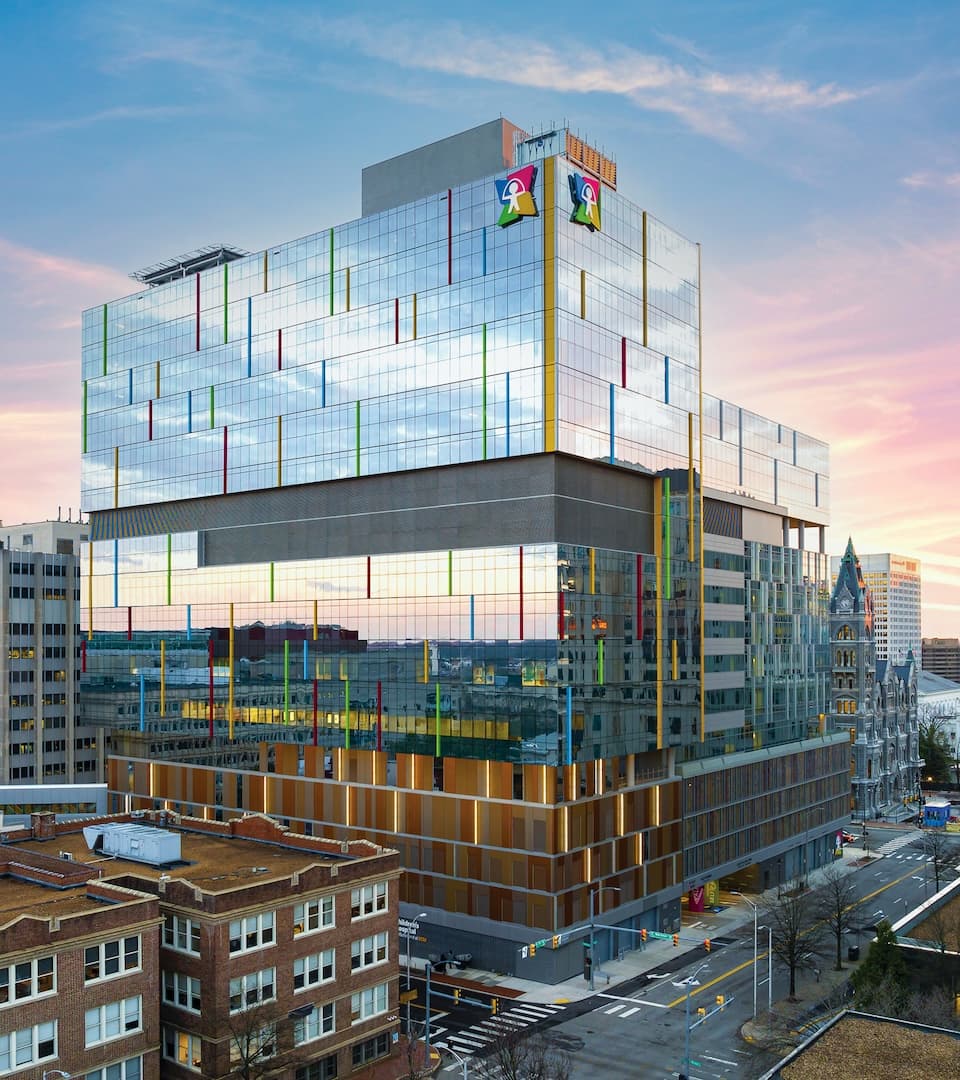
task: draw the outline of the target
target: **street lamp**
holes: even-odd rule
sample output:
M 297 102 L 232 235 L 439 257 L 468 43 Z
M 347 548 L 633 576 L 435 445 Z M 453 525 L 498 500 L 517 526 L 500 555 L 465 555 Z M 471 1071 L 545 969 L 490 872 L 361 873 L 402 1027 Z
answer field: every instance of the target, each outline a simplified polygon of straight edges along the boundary
M 412 932 L 413 928 L 411 924 L 411 932 L 407 934 L 406 943 L 406 989 L 409 991 L 411 987 L 411 941 L 413 934 Z M 418 923 L 419 919 L 427 917 L 428 913 L 424 911 L 415 916 L 411 923 Z
M 741 894 L 741 899 L 745 900 L 753 910 L 754 934 L 753 988 L 753 1017 L 756 1018 L 758 1009 L 757 1004 L 758 983 L 757 976 L 758 952 L 758 905 L 756 904 L 746 896 Z
M 594 906 L 594 899 L 595 895 L 601 894 L 604 889 L 620 892 L 623 891 L 619 887 L 601 884 L 594 890 L 590 890 L 589 895 L 590 939 L 590 976 L 589 985 L 591 992 L 595 990 L 595 980 L 594 975 L 596 954 L 595 949 Z
M 771 926 L 762 926 L 758 929 L 766 929 L 768 933 L 768 1012 L 772 1012 L 772 989 L 773 985 L 772 980 L 773 955 L 772 940 L 772 935 L 773 931 Z
M 430 1038 L 431 1012 L 430 1001 L 432 961 L 425 961 L 426 989 L 426 1007 L 425 1030 L 425 1067 L 429 1068 L 430 1060 Z
M 467 1080 L 468 1076 L 468 1059 L 461 1057 L 458 1053 L 448 1046 L 444 1049 L 462 1066 L 463 1074 L 463 1080 Z
M 682 1074 L 683 1080 L 688 1080 L 690 1069 L 690 992 L 693 985 L 700 985 L 695 979 L 699 973 L 709 966 L 709 962 L 705 962 L 698 967 L 685 981 L 687 988 L 685 1003 L 685 1040 L 683 1070 Z
M 72 1074 L 62 1070 L 55 1069 L 51 1070 L 44 1070 L 42 1073 L 42 1080 L 56 1080 L 57 1077 L 60 1080 L 72 1080 Z

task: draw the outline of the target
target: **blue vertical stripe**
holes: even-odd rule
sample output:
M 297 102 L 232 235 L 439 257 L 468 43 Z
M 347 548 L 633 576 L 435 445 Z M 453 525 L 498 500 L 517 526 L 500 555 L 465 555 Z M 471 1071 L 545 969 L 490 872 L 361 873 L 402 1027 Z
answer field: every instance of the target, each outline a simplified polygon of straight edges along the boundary
M 252 377 L 252 298 L 248 296 L 247 301 L 247 377 Z
M 505 401 L 506 405 L 505 423 L 506 445 L 505 451 L 508 458 L 510 455 L 510 374 L 507 370 L 506 377 Z
M 569 684 L 566 688 L 565 732 L 564 743 L 564 756 L 566 765 L 572 765 L 572 688 Z
M 664 355 L 664 363 L 663 367 L 664 377 L 664 402 L 668 405 L 670 401 L 669 390 L 669 357 Z
M 303 643 L 302 670 L 302 676 L 304 681 L 307 681 L 308 677 L 308 643 L 306 638 L 304 638 Z
M 113 605 L 115 608 L 119 606 L 119 581 L 118 564 L 119 560 L 118 549 L 118 540 L 114 538 L 113 545 L 113 560 L 114 564 L 113 573 Z
M 191 605 L 187 604 L 186 607 L 186 639 L 190 642 L 192 633 L 191 618 Z
M 475 599 L 474 595 L 470 595 L 470 617 L 469 634 L 470 640 L 475 640 Z
M 188 390 L 187 395 L 187 429 L 188 433 L 192 433 L 192 390 Z
M 133 370 L 131 367 L 128 371 L 128 404 L 133 405 Z
M 139 678 L 139 729 L 141 732 L 145 731 L 145 674 L 141 670 Z
M 610 428 L 609 459 L 611 464 L 615 461 L 615 392 L 614 383 L 609 383 L 609 424 Z

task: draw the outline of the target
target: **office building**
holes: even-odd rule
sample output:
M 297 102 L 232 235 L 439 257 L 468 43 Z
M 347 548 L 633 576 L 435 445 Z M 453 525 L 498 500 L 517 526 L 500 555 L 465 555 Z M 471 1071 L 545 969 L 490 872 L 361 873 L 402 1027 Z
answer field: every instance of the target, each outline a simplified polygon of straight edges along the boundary
M 628 929 L 676 927 L 683 896 L 735 871 L 766 887 L 826 857 L 849 808 L 848 735 L 829 726 L 828 447 L 815 439 L 702 392 L 698 247 L 623 196 L 615 164 L 563 129 L 530 136 L 501 119 L 364 170 L 361 218 L 252 255 L 224 248 L 150 267 L 143 291 L 83 315 L 83 504 L 92 528 L 82 573 L 87 640 L 83 696 L 117 727 L 108 783 L 117 808 L 166 806 L 199 815 L 258 810 L 344 838 L 363 835 L 400 851 L 409 914 L 425 911 L 423 952 L 471 952 L 482 966 L 553 980 L 580 970 L 580 942 L 528 956 L 525 942 L 583 925 L 593 909 Z
M 924 638 L 922 642 L 922 664 L 923 670 L 950 680 L 954 682 L 960 682 L 960 638 Z
M 0 784 L 67 784 L 103 781 L 105 760 L 104 731 L 82 719 L 79 707 L 79 682 L 81 669 L 79 551 L 88 541 L 88 525 L 70 521 L 46 521 L 0 528 L 0 762 Z
M 58 822 L 52 814 L 35 814 L 29 826 L 6 834 L 0 866 L 0 1006 L 11 1006 L 0 1040 L 0 1072 L 32 1064 L 100 1078 L 276 1076 L 282 1080 L 344 1077 L 368 1064 L 397 1054 L 398 965 L 397 940 L 399 863 L 397 853 L 364 841 L 341 842 L 294 834 L 262 815 L 247 815 L 225 823 L 160 813 L 98 817 L 81 822 Z
M 904 663 L 896 664 L 876 656 L 872 595 L 851 539 L 840 563 L 830 602 L 830 617 L 833 673 L 832 711 L 837 727 L 848 726 L 851 735 L 852 775 L 855 813 L 866 821 L 897 809 L 917 795 L 923 761 L 920 755 L 917 692 L 917 666 L 910 650 Z
M 884 553 L 861 555 L 859 559 L 864 579 L 873 599 L 874 640 L 877 658 L 899 664 L 904 662 L 909 652 L 919 656 L 921 643 L 921 566 L 919 560 L 901 555 Z M 831 559 L 832 581 L 836 582 L 841 560 L 838 556 Z

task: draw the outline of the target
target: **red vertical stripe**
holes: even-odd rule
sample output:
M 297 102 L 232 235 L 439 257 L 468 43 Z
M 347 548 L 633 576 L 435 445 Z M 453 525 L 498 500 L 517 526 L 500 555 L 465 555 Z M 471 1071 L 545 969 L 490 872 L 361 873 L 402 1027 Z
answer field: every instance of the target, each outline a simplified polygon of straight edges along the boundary
M 209 725 L 209 739 L 214 739 L 214 644 L 212 636 L 208 641 L 209 695 L 208 709 Z
M 519 546 L 519 639 L 523 641 L 524 635 L 524 603 L 523 580 L 523 546 Z
M 448 285 L 451 285 L 453 280 L 453 262 L 452 239 L 452 189 L 448 189 L 447 196 L 447 214 L 448 236 Z
M 87 667 L 87 641 L 85 638 L 81 640 L 81 673 L 86 673 Z
M 368 554 L 366 558 L 366 597 L 371 599 L 371 558 Z
M 127 639 L 128 641 L 132 640 L 132 607 L 128 606 L 127 609 Z
M 196 351 L 200 351 L 200 275 L 198 271 L 196 275 L 196 310 L 195 345 Z
M 635 642 L 641 643 L 643 635 L 643 558 L 641 554 L 637 554 L 636 559 L 636 623 Z
M 223 475 L 223 493 L 226 494 L 228 487 L 228 427 L 224 425 L 223 432 L 223 449 L 222 453 L 223 459 L 222 465 Z
M 621 377 L 622 387 L 626 389 L 627 383 L 627 340 L 625 336 L 621 339 Z
M 278 354 L 277 358 L 278 364 L 278 370 L 282 370 L 282 328 L 278 328 Z
M 382 682 L 378 679 L 377 686 L 377 751 L 382 751 Z
M 315 748 L 318 744 L 318 680 L 314 678 L 312 689 L 313 721 L 313 745 Z
M 399 344 L 400 325 L 399 306 L 399 298 L 395 298 L 394 322 L 395 324 L 395 344 Z
M 148 441 L 153 441 L 153 402 L 151 398 L 148 402 Z

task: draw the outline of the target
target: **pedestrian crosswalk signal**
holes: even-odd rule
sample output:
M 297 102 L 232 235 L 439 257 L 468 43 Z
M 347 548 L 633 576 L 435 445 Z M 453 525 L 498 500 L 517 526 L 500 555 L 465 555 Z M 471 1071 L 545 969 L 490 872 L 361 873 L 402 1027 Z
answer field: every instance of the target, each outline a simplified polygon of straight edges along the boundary
M 491 1014 L 496 1016 L 499 1012 L 499 999 L 493 996 L 490 1001 Z
M 673 946 L 678 947 L 680 942 L 680 937 L 679 933 L 674 933 L 672 937 Z
M 553 935 L 552 940 L 552 948 L 556 950 L 560 947 L 560 943 L 561 939 L 560 935 Z
M 709 953 L 711 950 L 711 942 L 709 938 L 704 940 L 704 945 L 705 951 Z
M 529 956 L 533 958 L 536 954 L 537 946 L 533 942 L 529 947 Z
M 453 987 L 453 998 L 455 1004 L 459 1004 L 461 992 L 461 988 L 457 987 Z

